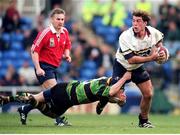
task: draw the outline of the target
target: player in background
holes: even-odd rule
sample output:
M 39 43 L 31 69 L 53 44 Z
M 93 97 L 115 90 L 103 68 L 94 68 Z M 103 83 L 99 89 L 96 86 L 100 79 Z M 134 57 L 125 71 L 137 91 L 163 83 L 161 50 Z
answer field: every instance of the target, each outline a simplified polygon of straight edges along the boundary
M 122 105 L 126 102 L 126 96 L 122 90 L 121 89 L 121 88 L 125 82 L 131 78 L 131 72 L 126 72 L 116 83 L 112 85 L 112 78 L 102 77 L 100 78 L 82 82 L 74 80 L 69 82 L 65 82 L 59 83 L 53 87 L 47 90 L 41 92 L 35 95 L 27 94 L 20 95 L 14 96 L 6 96 L 0 95 L 0 105 L 4 105 L 11 102 L 18 102 L 22 103 L 31 104 L 33 107 L 38 109 L 45 115 L 52 118 L 56 118 L 60 116 L 64 113 L 65 113 L 67 109 L 75 105 L 85 104 L 94 102 L 103 99 L 111 102 L 116 103 L 121 106 Z
M 116 54 L 113 66 L 113 83 L 117 82 L 116 81 L 116 78 L 122 77 L 126 71 L 130 71 L 132 72 L 132 76 L 131 81 L 135 83 L 141 91 L 142 95 L 140 106 L 139 123 L 139 127 L 148 128 L 152 128 L 154 127 L 149 120 L 149 113 L 151 105 L 151 102 L 153 94 L 153 88 L 151 80 L 148 73 L 143 66 L 144 63 L 154 61 L 160 60 L 164 60 L 166 57 L 164 52 L 159 53 L 157 47 L 163 46 L 163 34 L 158 30 L 150 26 L 148 26 L 148 24 L 150 20 L 150 15 L 143 11 L 137 10 L 132 12 L 132 27 L 122 33 L 119 38 L 119 47 L 116 53 Z M 107 102 L 103 101 L 97 105 L 97 112 L 99 115 L 102 111 Z
M 65 11 L 59 8 L 56 8 L 51 11 L 50 15 L 50 19 L 51 25 L 46 28 L 43 31 L 39 32 L 37 36 L 32 45 L 31 52 L 32 59 L 34 64 L 36 76 L 43 89 L 49 89 L 56 85 L 57 81 L 56 70 L 61 63 L 62 59 L 64 58 L 69 62 L 71 62 L 70 51 L 71 47 L 71 43 L 67 29 L 63 27 L 65 19 Z M 27 115 L 34 107 L 30 104 L 31 105 L 26 105 L 19 108 L 18 107 L 18 111 L 20 115 L 22 124 L 26 124 Z M 64 122 L 64 117 L 60 117 L 56 119 L 56 124 L 61 126 L 65 125 L 69 125 L 68 121 Z

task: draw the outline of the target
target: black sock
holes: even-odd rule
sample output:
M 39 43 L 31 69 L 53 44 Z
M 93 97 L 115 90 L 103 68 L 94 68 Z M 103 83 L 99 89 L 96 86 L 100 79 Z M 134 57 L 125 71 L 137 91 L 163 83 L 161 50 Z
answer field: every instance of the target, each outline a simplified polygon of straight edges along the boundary
M 30 104 L 24 106 L 24 110 L 27 114 L 28 113 L 33 109 L 35 108 Z
M 33 109 L 37 107 L 38 103 L 36 99 L 31 95 L 29 97 L 29 101 L 28 102 L 29 104 L 24 106 L 24 110 L 27 114 L 28 113 Z
M 139 116 L 139 122 L 142 124 L 147 122 L 149 120 L 147 119 L 143 119 L 140 113 Z

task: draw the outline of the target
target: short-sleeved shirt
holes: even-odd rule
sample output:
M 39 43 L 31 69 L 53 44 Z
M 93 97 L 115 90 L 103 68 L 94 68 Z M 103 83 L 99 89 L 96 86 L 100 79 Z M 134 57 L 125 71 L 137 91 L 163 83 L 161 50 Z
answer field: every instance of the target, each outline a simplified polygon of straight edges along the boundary
M 122 33 L 119 38 L 119 47 L 116 53 L 116 58 L 118 63 L 119 62 L 125 69 L 129 70 L 133 70 L 138 68 L 144 64 L 129 64 L 127 60 L 135 55 L 140 56 L 147 56 L 150 54 L 152 47 L 153 47 L 159 42 L 163 39 L 163 33 L 162 33 L 158 30 L 150 26 L 147 26 L 146 29 L 147 33 L 144 39 L 138 39 L 134 34 L 133 29 L 132 27 Z
M 64 53 L 65 49 L 71 49 L 71 42 L 69 36 L 69 34 L 66 28 L 64 27 L 61 28 L 61 32 L 58 34 L 54 28 L 53 25 L 51 25 L 45 29 L 41 32 L 39 32 L 36 38 L 33 43 L 32 49 L 39 54 L 39 60 L 40 62 L 44 62 L 46 63 L 54 66 L 57 67 L 61 64 L 62 57 Z

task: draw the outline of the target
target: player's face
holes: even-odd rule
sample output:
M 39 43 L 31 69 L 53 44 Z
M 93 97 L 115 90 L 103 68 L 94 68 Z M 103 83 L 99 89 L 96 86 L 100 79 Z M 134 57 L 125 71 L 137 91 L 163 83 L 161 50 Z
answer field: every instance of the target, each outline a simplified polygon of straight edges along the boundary
M 139 32 L 144 31 L 147 23 L 142 20 L 142 17 L 133 16 L 132 22 L 132 26 L 135 33 L 141 33 Z
M 51 22 L 54 27 L 57 31 L 61 29 L 61 28 L 64 24 L 65 17 L 64 14 L 56 14 L 51 18 Z

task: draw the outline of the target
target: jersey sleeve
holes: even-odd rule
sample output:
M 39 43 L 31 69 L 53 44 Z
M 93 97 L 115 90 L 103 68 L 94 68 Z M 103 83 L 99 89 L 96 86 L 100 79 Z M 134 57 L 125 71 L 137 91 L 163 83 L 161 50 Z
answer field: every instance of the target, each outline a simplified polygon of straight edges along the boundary
M 103 85 L 98 89 L 100 90 L 96 93 L 97 97 L 101 98 L 104 97 L 109 97 L 109 95 L 110 87 L 105 85 Z
M 151 26 L 154 40 L 153 41 L 154 43 L 153 44 L 155 45 L 163 40 L 164 36 L 164 34 L 158 30 L 152 27 Z
M 46 34 L 45 31 L 41 31 L 43 32 L 39 32 L 37 36 L 33 42 L 32 49 L 34 51 L 38 53 L 38 51 L 39 53 L 43 45 L 43 41 Z
M 134 56 L 134 54 L 131 48 L 132 48 L 132 43 L 130 41 L 130 34 L 129 36 L 127 32 L 123 32 L 125 33 L 122 33 L 119 39 L 119 46 L 120 44 L 119 49 L 118 51 L 126 58 L 124 59 L 128 59 Z

